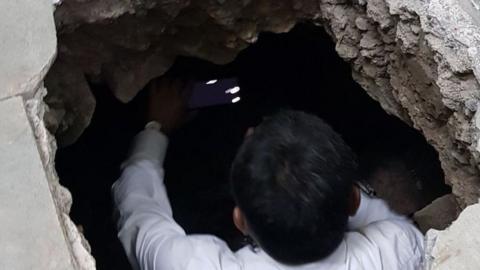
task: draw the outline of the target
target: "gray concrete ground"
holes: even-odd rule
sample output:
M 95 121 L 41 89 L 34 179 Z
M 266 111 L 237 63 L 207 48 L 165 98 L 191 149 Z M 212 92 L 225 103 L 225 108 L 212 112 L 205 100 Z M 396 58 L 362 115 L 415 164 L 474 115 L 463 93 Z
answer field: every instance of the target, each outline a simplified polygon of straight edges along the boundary
M 53 17 L 53 6 L 51 0 L 16 0 L 14 1 L 0 1 L 0 99 L 33 91 L 38 88 L 55 57 L 57 41 L 55 27 Z
M 37 108 L 36 104 L 42 102 L 40 96 L 44 77 L 55 58 L 57 46 L 56 31 L 53 17 L 54 7 L 51 0 L 20 0 L 16 1 L 0 1 L 0 177 L 0 269 L 10 270 L 37 269 L 75 269 L 78 264 L 72 255 L 72 248 L 69 231 L 64 224 L 63 214 L 58 208 L 52 192 L 52 178 L 45 168 L 46 163 L 51 163 L 53 159 L 44 159 L 49 151 L 53 151 L 50 144 L 38 141 L 37 135 L 44 131 L 43 114 L 32 109 Z
M 30 124 L 25 111 L 22 97 L 14 97 L 0 102 L 0 221 L 0 269 L 13 269 L 17 270 L 28 269 L 73 269 L 67 244 L 57 216 L 56 210 Z

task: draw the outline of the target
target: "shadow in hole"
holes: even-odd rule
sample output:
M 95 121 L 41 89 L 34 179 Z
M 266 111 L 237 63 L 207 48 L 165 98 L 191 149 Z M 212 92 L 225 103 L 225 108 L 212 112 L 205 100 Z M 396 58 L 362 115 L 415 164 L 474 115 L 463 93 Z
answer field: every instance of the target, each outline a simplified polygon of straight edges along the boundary
M 179 58 L 169 73 L 205 79 L 234 76 L 239 78 L 242 89 L 242 101 L 237 104 L 207 108 L 199 112 L 196 118 L 172 136 L 165 164 L 166 174 L 166 183 L 174 212 L 175 219 L 190 233 L 211 233 L 225 239 L 232 248 L 238 248 L 241 244 L 241 236 L 235 229 L 231 220 L 231 212 L 234 204 L 229 192 L 228 175 L 230 164 L 247 128 L 258 124 L 263 116 L 283 108 L 299 109 L 319 115 L 334 127 L 359 155 L 367 176 L 375 175 L 379 170 L 394 168 L 402 176 L 390 181 L 401 179 L 409 184 L 420 181 L 431 188 L 420 191 L 420 195 L 428 201 L 449 191 L 443 184 L 443 177 L 435 151 L 428 145 L 420 134 L 396 118 L 388 115 L 351 78 L 349 65 L 339 58 L 330 39 L 322 29 L 309 25 L 300 25 L 287 34 L 262 34 L 258 42 L 242 52 L 233 63 L 221 67 L 191 58 Z M 97 108 L 91 123 L 78 142 L 57 152 L 57 168 L 62 183 L 72 192 L 74 200 L 71 215 L 76 224 L 81 224 L 97 261 L 98 269 L 130 269 L 118 239 L 111 217 L 112 211 L 110 186 L 119 176 L 119 165 L 125 157 L 132 138 L 144 125 L 143 117 L 145 96 L 142 92 L 129 104 L 122 104 L 115 99 L 104 85 L 92 85 L 97 99 Z M 394 160 L 392 167 L 383 160 Z M 427 168 L 421 171 L 423 164 L 432 164 Z

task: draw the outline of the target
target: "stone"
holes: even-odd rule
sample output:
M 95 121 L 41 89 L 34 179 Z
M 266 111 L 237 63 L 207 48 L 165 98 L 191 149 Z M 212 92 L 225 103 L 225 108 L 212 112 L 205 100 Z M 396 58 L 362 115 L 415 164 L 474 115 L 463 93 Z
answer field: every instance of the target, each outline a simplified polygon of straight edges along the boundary
M 390 14 L 388 8 L 388 1 L 380 0 L 371 0 L 367 1 L 367 7 L 366 11 L 369 18 L 375 22 L 383 29 L 389 27 L 393 26 L 394 19 Z
M 0 71 L 0 84 L 2 88 L 0 91 L 0 100 L 8 97 L 30 93 L 37 89 L 41 83 L 55 57 L 57 39 L 53 17 L 53 6 L 51 0 L 20 0 L 16 1 L 0 1 L 0 8 L 1 13 L 0 20 L 0 24 L 2 27 L 0 31 Z
M 0 153 L 0 199 L 2 203 L 0 207 L 0 231 L 4 232 L 0 234 L 0 269 L 74 269 L 65 236 L 56 212 L 55 204 L 51 194 L 30 122 L 26 114 L 22 97 L 14 97 L 0 102 Z
M 378 37 L 375 31 L 369 31 L 364 35 L 359 44 L 361 48 L 366 49 L 373 49 L 379 46 L 383 43 Z
M 446 229 L 457 218 L 459 210 L 459 207 L 454 196 L 451 194 L 447 194 L 435 200 L 430 204 L 424 208 L 414 214 L 414 220 L 418 225 L 420 230 L 425 234 L 429 229 L 442 230 Z
M 364 17 L 358 17 L 357 19 L 356 17 L 355 24 L 356 26 L 359 30 L 366 31 L 371 27 L 371 25 L 368 20 Z
M 337 52 L 342 58 L 347 59 L 354 59 L 358 56 L 359 52 L 358 48 L 350 45 L 338 44 L 337 43 L 336 50 Z
M 430 270 L 476 270 L 480 264 L 480 257 L 478 253 L 480 249 L 480 204 L 476 204 L 468 207 L 464 210 L 453 224 L 444 231 L 431 230 L 427 233 L 426 240 L 426 265 L 425 269 Z
M 85 128 L 89 125 L 95 109 L 96 101 L 91 91 L 88 83 L 83 72 L 74 65 L 58 60 L 54 64 L 45 78 L 45 84 L 48 89 L 48 93 L 45 100 L 49 105 L 49 110 L 46 117 L 48 124 L 49 129 L 55 136 L 59 145 L 63 147 L 70 145 L 78 139 Z M 62 120 L 56 123 L 57 118 Z

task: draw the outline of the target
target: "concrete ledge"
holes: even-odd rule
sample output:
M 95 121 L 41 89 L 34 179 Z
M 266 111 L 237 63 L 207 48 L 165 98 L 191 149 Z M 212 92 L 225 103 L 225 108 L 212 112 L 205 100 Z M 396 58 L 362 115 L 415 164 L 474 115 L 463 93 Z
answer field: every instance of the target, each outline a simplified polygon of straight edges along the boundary
M 1 14 L 0 19 L 0 60 L 0 100 L 10 97 L 15 96 L 33 91 L 37 89 L 52 63 L 56 53 L 56 31 L 53 16 L 54 7 L 51 0 L 16 0 L 14 1 L 0 1 L 0 10 Z
M 17 270 L 30 269 L 73 269 L 71 258 L 64 234 L 60 224 L 33 133 L 26 114 L 22 98 L 15 97 L 0 102 L 0 210 L 0 257 L 0 269 L 13 269 Z

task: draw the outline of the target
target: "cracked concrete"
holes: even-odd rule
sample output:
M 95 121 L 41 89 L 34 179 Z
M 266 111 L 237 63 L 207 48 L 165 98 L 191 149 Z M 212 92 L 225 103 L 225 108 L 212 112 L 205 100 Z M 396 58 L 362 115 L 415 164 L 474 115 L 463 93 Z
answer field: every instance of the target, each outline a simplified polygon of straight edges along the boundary
M 36 146 L 36 142 L 24 107 L 24 103 L 21 97 L 14 97 L 0 102 L 0 162 L 0 169 L 2 173 L 0 181 L 0 199 L 2 203 L 0 207 L 0 216 L 1 220 L 0 229 L 3 233 L 0 236 L 0 269 L 73 269 L 69 248 L 65 240 L 61 225 L 58 218 L 55 206 L 39 153 Z

